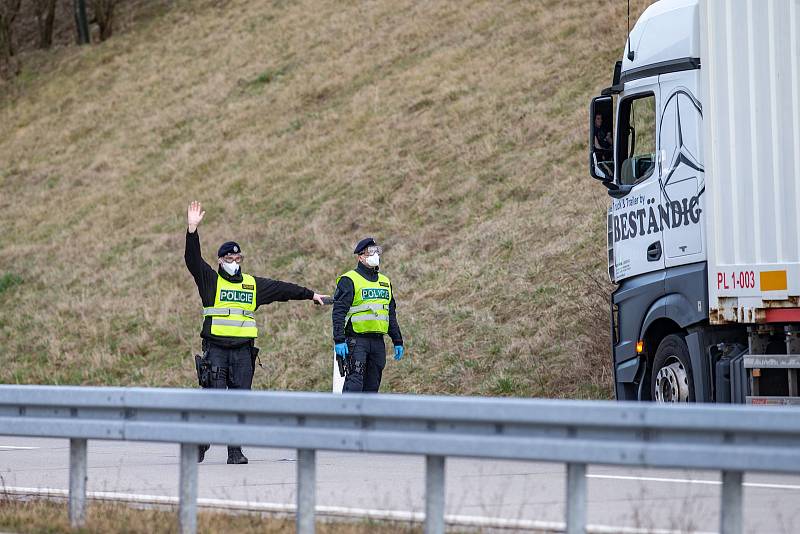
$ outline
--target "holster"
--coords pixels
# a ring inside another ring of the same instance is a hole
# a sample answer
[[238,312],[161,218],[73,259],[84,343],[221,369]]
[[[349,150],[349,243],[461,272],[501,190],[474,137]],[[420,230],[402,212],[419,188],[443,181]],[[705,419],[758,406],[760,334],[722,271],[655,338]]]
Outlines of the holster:
[[364,375],[365,367],[365,362],[358,361],[351,357],[347,359],[347,373],[355,375]]
[[200,353],[195,355],[195,362],[199,385],[203,388],[209,388],[212,384],[212,369],[211,364],[205,351],[201,357]]
[[356,340],[352,337],[347,337],[346,342],[350,353],[349,357],[339,359],[337,356],[340,372],[340,376],[344,377],[348,374],[359,375],[363,375],[364,371],[364,364],[355,360],[354,356],[356,344]]
[[260,350],[259,348],[253,345],[251,347],[251,366],[254,371],[255,369],[255,363],[258,357]]

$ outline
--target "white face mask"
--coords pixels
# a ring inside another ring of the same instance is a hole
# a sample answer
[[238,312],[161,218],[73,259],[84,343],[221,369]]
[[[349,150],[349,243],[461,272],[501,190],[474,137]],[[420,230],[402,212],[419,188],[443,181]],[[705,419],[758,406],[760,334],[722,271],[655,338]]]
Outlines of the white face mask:
[[239,268],[239,264],[235,262],[228,263],[226,262],[222,262],[221,265],[224,270],[230,275],[232,276],[236,274],[238,272]]
[[378,267],[380,262],[380,258],[378,254],[374,254],[366,257],[365,263],[370,267]]

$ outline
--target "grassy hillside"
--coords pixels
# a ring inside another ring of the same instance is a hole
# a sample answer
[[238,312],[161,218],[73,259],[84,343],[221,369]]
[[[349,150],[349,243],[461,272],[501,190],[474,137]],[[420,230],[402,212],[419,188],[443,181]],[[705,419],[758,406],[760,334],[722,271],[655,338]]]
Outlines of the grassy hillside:
[[[70,47],[28,59],[18,80],[0,87],[0,304],[0,382],[191,386],[194,382],[191,354],[199,348],[200,300],[183,260],[186,205],[195,198],[208,210],[200,230],[205,258],[212,262],[220,242],[236,238],[246,250],[246,272],[295,282],[331,293],[336,276],[355,265],[350,248],[363,235],[373,235],[386,246],[382,266],[394,282],[408,358],[386,364],[384,391],[429,393],[601,397],[610,395],[605,263],[605,189],[587,177],[585,149],[588,99],[608,83],[625,38],[625,2],[564,1],[270,1],[182,2],[94,47]],[[330,310],[296,302],[274,304],[260,310],[262,359],[268,371],[256,370],[255,388],[328,390],[331,364]]]

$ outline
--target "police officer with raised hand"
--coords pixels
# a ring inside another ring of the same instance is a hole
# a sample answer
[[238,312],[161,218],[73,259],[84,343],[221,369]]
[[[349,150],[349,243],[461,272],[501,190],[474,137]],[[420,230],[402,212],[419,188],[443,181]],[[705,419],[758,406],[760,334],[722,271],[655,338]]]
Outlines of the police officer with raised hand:
[[378,392],[386,359],[383,335],[389,334],[394,346],[394,358],[399,361],[404,355],[403,339],[396,317],[396,304],[390,279],[378,271],[382,250],[370,236],[358,242],[353,252],[359,258],[356,268],[340,276],[337,281],[332,314],[333,334],[336,356],[344,359],[346,371],[343,392]]
[[[240,267],[243,260],[243,253],[238,243],[231,241],[222,244],[217,253],[218,271],[214,269],[202,259],[197,228],[205,214],[200,203],[194,200],[188,207],[188,230],[186,235],[185,262],[196,283],[203,305],[203,324],[201,333],[204,363],[210,365],[208,376],[209,380],[202,386],[217,389],[251,389],[257,350],[253,345],[258,333],[254,312],[258,307],[275,301],[312,300],[320,305],[327,296],[318,294],[307,288],[291,283],[243,274]],[[242,453],[241,447],[229,445],[227,464],[245,464],[249,461]],[[198,461],[202,462],[209,445],[200,445]]]

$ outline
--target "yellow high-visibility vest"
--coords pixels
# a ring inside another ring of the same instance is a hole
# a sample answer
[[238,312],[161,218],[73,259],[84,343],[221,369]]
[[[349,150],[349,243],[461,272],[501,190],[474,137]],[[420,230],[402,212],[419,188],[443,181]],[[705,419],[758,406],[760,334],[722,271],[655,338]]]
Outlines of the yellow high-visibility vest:
[[218,275],[214,307],[204,307],[202,316],[211,318],[211,334],[216,336],[246,338],[258,338],[258,331],[255,320],[256,298],[256,283],[254,277],[246,274],[242,274],[242,283],[233,283]]
[[[387,334],[389,326],[389,306],[392,296],[392,291],[389,278],[382,274],[378,273],[378,280],[374,282],[369,281],[356,271],[352,270],[342,275],[352,280],[354,287],[354,294],[353,301],[345,319],[345,327],[349,321],[355,334],[374,333]],[[341,278],[340,276],[337,280],[337,285]]]

